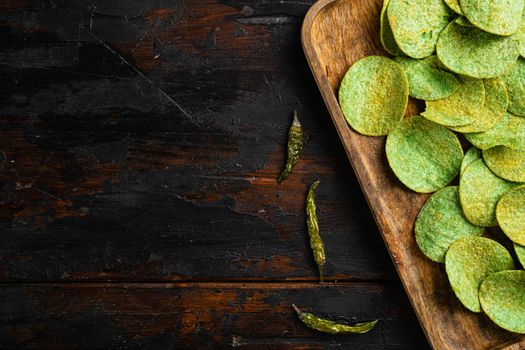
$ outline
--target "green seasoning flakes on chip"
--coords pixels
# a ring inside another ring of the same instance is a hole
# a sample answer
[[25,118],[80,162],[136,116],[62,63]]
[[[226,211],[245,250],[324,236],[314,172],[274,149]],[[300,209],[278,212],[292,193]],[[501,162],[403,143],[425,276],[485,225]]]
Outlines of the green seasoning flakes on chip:
[[521,56],[525,58],[525,11],[519,28],[518,29],[517,33],[515,34],[517,39],[519,43],[519,51]]
[[458,186],[443,188],[432,195],[422,208],[418,215],[415,225],[415,233],[416,241],[422,252],[429,258],[434,261],[442,263],[445,261],[445,255],[450,245],[458,239],[467,236],[480,236],[485,232],[483,228],[475,226],[466,220],[459,201]]
[[511,69],[507,74],[502,77],[507,86],[508,91],[509,95],[509,103],[508,110],[513,113],[520,116],[525,117],[525,59],[520,58],[516,64]]
[[481,150],[475,147],[471,147],[465,154],[465,155],[462,161],[461,167],[460,174],[462,174],[466,168],[468,166],[475,161],[479,159],[481,159]]
[[344,77],[339,90],[339,100],[342,111],[348,123],[358,132],[365,135],[373,136],[386,135],[396,127],[402,119],[408,103],[408,83],[406,75],[400,66],[392,60],[382,56],[369,56],[358,61],[348,70]]
[[478,296],[479,287],[484,279],[494,273],[500,271],[514,269],[514,263],[511,255],[504,247],[495,241],[481,237],[471,236],[458,239],[452,244],[446,254],[445,262],[447,275],[453,290],[458,298],[465,307],[474,312],[481,312]]
[[485,104],[480,108],[476,118],[473,123],[465,126],[451,127],[453,130],[464,133],[482,132],[491,128],[503,118],[507,109],[508,103],[508,97],[507,90],[503,82],[500,78],[486,79],[483,82],[485,89]]
[[439,100],[426,102],[426,110],[421,114],[426,118],[441,125],[450,126],[463,126],[473,123],[476,119],[485,101],[485,88],[482,80],[464,77],[459,78],[460,85],[457,91],[446,98]]
[[475,225],[479,226],[488,227],[497,225],[496,216],[496,206],[500,198],[508,191],[519,184],[506,181],[493,174],[485,164],[481,158],[467,166],[460,178],[459,190],[460,200],[466,218]]
[[498,203],[496,212],[498,223],[505,234],[515,243],[521,245],[525,245],[525,186],[520,186],[506,193]]
[[384,0],[382,9],[380,17],[380,39],[382,44],[386,51],[395,56],[403,55],[403,52],[399,48],[397,44],[393,35],[392,30],[388,21],[387,12],[388,5],[390,0]]
[[519,261],[524,268],[525,268],[525,246],[514,244],[514,249]]
[[446,98],[455,92],[459,87],[459,83],[453,74],[441,69],[440,64],[435,55],[423,60],[418,60],[406,57],[396,57],[395,59],[401,66],[407,75],[409,84],[409,95],[415,98],[425,100],[434,100]]
[[424,58],[430,56],[434,51],[439,34],[445,27],[453,17],[453,12],[444,4],[442,0],[391,0],[387,10],[388,19],[396,42],[401,50],[407,55],[414,58]]
[[516,32],[520,23],[524,6],[524,0],[460,0],[461,8],[464,14],[469,20],[473,24],[477,27],[487,32],[499,35],[510,35]]
[[502,146],[497,146],[483,151],[483,158],[490,170],[500,177],[509,181],[520,182],[525,182],[525,150],[516,150]]
[[461,15],[462,13],[463,15],[460,5],[459,0],[444,0],[447,5],[455,12]]
[[463,156],[463,152],[458,139],[453,132],[437,124],[431,122],[419,116],[415,116],[404,120],[387,138],[386,145],[386,152],[389,164],[399,180],[409,188],[417,192],[428,193],[436,191],[448,185],[456,176],[459,172]]
[[516,149],[525,149],[525,118],[517,117],[507,112],[502,119],[493,127],[485,132],[465,134],[466,139],[478,148],[485,150],[497,146],[505,146]]
[[449,24],[440,34],[437,44],[437,54],[439,59],[447,68],[456,73],[477,78],[492,78],[500,76],[510,69],[517,59],[519,54],[518,49],[518,42],[513,36],[505,37],[492,34],[483,31],[477,28],[459,25],[454,21]]
[[485,279],[480,287],[479,294],[480,303],[484,311],[491,320],[499,326],[509,331],[517,333],[525,334],[525,271],[521,270],[514,270],[512,271],[504,271],[493,274]]

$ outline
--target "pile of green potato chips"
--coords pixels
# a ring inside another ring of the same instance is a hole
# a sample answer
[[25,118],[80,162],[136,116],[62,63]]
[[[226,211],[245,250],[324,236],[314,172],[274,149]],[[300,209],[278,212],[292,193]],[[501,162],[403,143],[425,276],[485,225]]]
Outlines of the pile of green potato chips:
[[[351,127],[365,136],[386,136],[386,155],[392,171],[403,184],[413,191],[432,194],[420,211],[415,223],[415,239],[423,254],[433,261],[444,264],[451,288],[464,306],[474,312],[483,312],[501,328],[525,335],[525,199],[525,0],[384,0],[380,20],[380,38],[385,50],[394,57],[370,56],[357,61],[345,74],[339,90],[339,100],[342,112]],[[409,97],[425,101],[425,109],[420,115],[404,118]],[[499,227],[504,234],[498,241],[487,237],[484,228]]]

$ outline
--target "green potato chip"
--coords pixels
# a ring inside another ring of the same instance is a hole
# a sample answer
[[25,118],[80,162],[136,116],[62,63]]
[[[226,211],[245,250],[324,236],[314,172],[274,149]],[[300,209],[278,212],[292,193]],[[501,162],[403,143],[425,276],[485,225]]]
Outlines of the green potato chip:
[[483,281],[480,287],[479,294],[479,298],[481,306],[486,315],[496,324],[502,328],[512,332],[525,334],[525,270],[509,270],[492,274]]
[[456,23],[460,25],[470,27],[474,27],[474,26],[466,17],[462,16],[461,16],[456,19]]
[[519,185],[515,183],[504,180],[492,173],[490,169],[485,164],[483,160],[479,159],[467,166],[460,177],[459,190],[460,200],[466,219],[475,225],[485,227],[497,226],[496,213],[496,206],[499,200],[506,192]]
[[396,127],[402,119],[408,103],[408,83],[406,75],[401,67],[394,61],[388,58],[380,56],[369,56],[358,61],[348,70],[343,79],[339,91],[339,100],[342,111],[349,125],[359,133],[370,136],[386,135]]
[[403,55],[403,53],[398,46],[396,42],[390,25],[388,21],[387,10],[390,0],[384,0],[383,5],[381,12],[380,19],[380,39],[383,46],[386,51],[392,55],[399,56]]
[[500,76],[510,69],[517,59],[519,54],[518,49],[518,40],[512,36],[507,37],[491,34],[474,27],[462,26],[453,21],[442,31],[437,42],[436,50],[439,60],[450,70],[456,73],[476,78],[494,78]]
[[507,36],[513,34],[518,28],[521,21],[524,5],[524,0],[460,0],[461,9],[470,22],[479,28],[487,32],[499,35],[503,35]]
[[525,118],[515,116],[509,113],[505,113],[502,119],[495,125],[487,131],[478,133],[469,133],[465,134],[466,139],[475,146],[483,150],[485,150],[497,146],[506,146],[515,149],[525,149]]
[[459,82],[454,75],[442,69],[436,56],[431,56],[423,60],[419,60],[407,57],[395,57],[395,61],[399,63],[407,75],[409,86],[409,95],[415,98],[425,100],[436,100],[446,98],[455,92],[459,87]]
[[515,243],[521,245],[525,245],[525,186],[520,186],[509,191],[501,198],[497,205],[496,214],[498,222],[503,232]]
[[483,159],[492,172],[498,176],[509,181],[518,182],[525,182],[525,150],[517,150],[503,146],[497,146],[483,151]]
[[391,0],[386,13],[396,42],[401,50],[408,56],[415,58],[424,58],[430,56],[434,51],[439,34],[446,26],[453,17],[453,13],[445,4],[442,0]]
[[459,172],[463,155],[463,151],[456,135],[446,128],[418,116],[410,118],[404,119],[400,125],[387,137],[386,146],[386,154],[391,168],[400,181],[409,188],[417,192],[428,193],[436,191],[448,185],[456,176]]
[[465,154],[463,159],[462,162],[460,170],[460,174],[462,174],[466,168],[468,166],[475,161],[479,159],[481,159],[481,150],[475,147],[471,147]]
[[433,261],[441,263],[445,262],[445,255],[448,249],[453,242],[460,238],[468,236],[482,236],[484,229],[476,226],[467,221],[462,210],[459,199],[458,186],[451,186],[440,190],[434,193],[427,201],[421,209],[415,223],[415,233],[416,241],[422,252]]
[[515,252],[521,265],[525,268],[525,246],[519,245],[515,243],[514,242],[514,246]]
[[459,0],[444,0],[444,1],[452,10],[458,14],[462,15],[463,14],[462,10],[460,6]]
[[525,58],[520,58],[517,62],[502,78],[507,86],[508,91],[509,95],[509,103],[508,110],[513,113],[520,116],[525,117]]
[[492,274],[500,271],[514,269],[514,263],[512,257],[505,247],[493,240],[487,238],[472,236],[457,239],[451,246],[446,253],[445,264],[446,270],[450,284],[457,297],[466,308],[474,312],[480,312],[481,310],[478,294],[479,287],[484,279]]
[[485,104],[480,108],[476,118],[473,123],[465,126],[453,127],[449,127],[455,131],[465,133],[483,132],[488,130],[491,128],[503,118],[507,109],[509,99],[506,87],[503,81],[499,78],[487,79],[483,80],[485,91]]
[[447,126],[462,126],[471,124],[476,120],[477,116],[485,101],[485,90],[483,80],[464,77],[458,77],[459,87],[456,92],[446,98],[434,101],[426,101],[426,109],[421,115],[427,119],[439,124]]
[[515,35],[519,43],[519,52],[522,57],[525,57],[525,10],[519,27],[518,30]]

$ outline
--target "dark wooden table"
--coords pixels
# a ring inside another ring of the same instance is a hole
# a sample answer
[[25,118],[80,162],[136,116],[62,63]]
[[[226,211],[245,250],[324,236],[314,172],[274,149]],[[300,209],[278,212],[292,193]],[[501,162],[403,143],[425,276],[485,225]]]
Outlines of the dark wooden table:
[[[329,348],[354,349],[424,349],[429,348],[396,274],[304,59],[299,38],[300,24],[312,1],[164,0],[4,0],[0,2],[0,93],[0,189],[0,347],[16,349],[181,349],[185,348],[306,349]],[[320,225],[328,256],[326,267],[327,283],[320,285],[306,236],[304,203],[307,186],[317,179],[322,180],[317,195]],[[348,322],[380,318],[377,328],[365,335],[330,336],[313,332],[299,323],[289,304]],[[276,180],[284,162],[287,131],[293,110],[298,109],[308,138],[304,153],[292,176],[280,187]]]

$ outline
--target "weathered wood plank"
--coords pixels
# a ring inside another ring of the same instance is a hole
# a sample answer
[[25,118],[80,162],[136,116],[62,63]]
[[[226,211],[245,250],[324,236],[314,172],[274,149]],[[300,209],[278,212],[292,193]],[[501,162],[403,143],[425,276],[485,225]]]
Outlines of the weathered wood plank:
[[[326,172],[306,157],[293,176],[280,188],[275,181],[277,173],[234,174],[202,170],[198,164],[169,164],[188,161],[177,157],[178,149],[191,148],[195,155],[219,163],[224,159],[210,158],[202,152],[203,148],[194,141],[177,141],[178,135],[162,136],[166,145],[157,147],[133,140],[109,143],[85,140],[85,146],[75,146],[75,150],[66,153],[41,151],[38,146],[29,146],[12,134],[7,138],[14,150],[5,154],[17,161],[3,172],[10,177],[4,186],[5,209],[1,226],[5,235],[1,249],[3,258],[2,279],[106,279],[175,279],[225,277],[292,278],[316,275],[307,243],[304,210],[304,197],[308,183],[319,177],[323,182],[318,193],[319,215],[329,257],[326,272],[339,278],[391,278],[393,274],[388,261],[377,233],[356,186],[348,188],[349,182],[333,170]],[[45,144],[63,144],[69,142],[59,135],[46,136]],[[208,137],[205,144],[213,148],[215,141]],[[132,161],[138,169],[133,171],[127,168]],[[147,170],[163,164],[165,169]],[[200,139],[205,136],[191,136]]]
[[[255,283],[240,285],[224,283],[186,284],[75,284],[12,285],[0,287],[0,343],[5,347],[34,349],[93,349],[122,348],[157,349],[224,348],[259,349],[318,349],[331,348],[374,349],[424,349],[428,346],[420,331],[415,332],[419,327],[399,285],[353,284],[330,284],[322,286],[309,283]],[[351,336],[332,336],[315,332],[303,326],[290,308],[291,303],[343,322],[352,322],[380,318],[377,327],[367,334]]]
[[[1,279],[5,281],[58,280],[198,280],[247,278],[253,280],[314,279],[316,274],[307,244],[303,203],[307,186],[318,178],[322,181],[318,195],[320,220],[328,251],[327,275],[337,279],[396,279],[352,170],[346,162],[299,46],[299,26],[309,3],[289,2],[276,7],[265,3],[203,0],[190,2],[174,1],[118,2],[110,4],[102,1],[9,2],[1,15],[0,91],[0,150],[6,156],[0,176]],[[299,109],[308,139],[302,160],[289,180],[280,187],[275,181],[284,163],[286,135],[292,110]]]

